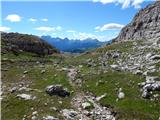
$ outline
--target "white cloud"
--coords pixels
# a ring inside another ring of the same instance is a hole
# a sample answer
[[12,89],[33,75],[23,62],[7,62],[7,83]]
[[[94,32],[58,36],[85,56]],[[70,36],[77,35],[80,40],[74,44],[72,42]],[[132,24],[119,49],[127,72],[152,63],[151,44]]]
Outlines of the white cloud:
[[36,22],[38,20],[34,18],[30,18],[29,21],[34,22]]
[[100,26],[98,26],[94,28],[96,29],[94,30],[99,30],[100,28]]
[[77,31],[72,30],[68,30],[65,32],[71,33],[75,33]]
[[47,18],[43,18],[43,19],[40,20],[46,22],[49,20]]
[[73,38],[71,39],[75,39],[84,40],[89,38],[96,39],[101,39],[101,36],[98,36],[90,33],[78,32],[72,32],[73,34]]
[[93,0],[93,2],[101,2],[103,4],[115,3],[116,4],[121,4],[123,9],[126,8],[131,7],[129,6],[134,6],[136,8],[140,8],[141,6],[139,5],[145,1],[146,0]]
[[95,39],[99,38],[97,36],[90,33],[79,32],[78,35],[79,39],[82,40],[89,38]]
[[95,39],[97,39],[101,41],[107,41],[112,39],[116,37],[118,33],[117,32],[113,32],[105,35],[98,35],[89,33],[81,32],[77,32],[72,34],[74,35],[70,38],[72,39],[76,39],[83,40],[90,38]]
[[55,31],[55,28],[53,27],[47,27],[44,26],[35,28],[37,30],[49,32],[50,31]]
[[11,30],[11,28],[10,27],[0,26],[0,31],[4,31],[2,32],[7,31]]
[[35,28],[36,30],[48,32],[53,31],[61,31],[62,29],[62,27],[60,26],[54,27],[43,26]]
[[144,2],[144,0],[134,0],[134,3],[133,1],[132,6],[134,6],[136,8],[141,8],[140,4]]
[[77,39],[84,40],[88,38],[96,39],[102,41],[107,41],[112,39],[116,37],[117,36],[117,32],[115,35],[115,33],[104,35],[97,35],[89,33],[79,32],[75,33],[73,33],[73,39]]
[[18,15],[16,14],[11,14],[7,16],[6,19],[7,20],[11,22],[20,22],[22,18]]
[[61,26],[57,26],[56,29],[56,30],[61,31],[62,29],[62,27]]
[[131,2],[131,0],[124,0],[123,4],[122,2],[121,5],[122,3],[122,8],[128,8],[130,6]]
[[111,30],[115,30],[120,29],[124,27],[125,26],[120,24],[114,23],[108,23],[110,24],[106,24],[100,27],[100,26],[95,27],[95,30],[98,31],[102,31]]

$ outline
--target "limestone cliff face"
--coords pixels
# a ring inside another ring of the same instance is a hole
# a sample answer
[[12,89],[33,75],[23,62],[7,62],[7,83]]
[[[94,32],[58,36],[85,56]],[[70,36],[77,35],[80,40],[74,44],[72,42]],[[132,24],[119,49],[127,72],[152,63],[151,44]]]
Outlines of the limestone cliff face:
[[2,53],[5,52],[12,51],[13,53],[13,51],[17,52],[21,50],[23,51],[35,53],[41,55],[47,55],[51,54],[56,53],[59,51],[47,43],[43,40],[36,36],[24,34],[14,33],[1,33],[2,47]]
[[117,38],[113,39],[113,41],[117,41],[134,40],[143,40],[141,39],[148,40],[160,40],[160,1],[156,1],[155,3],[149,5],[145,8],[139,11],[135,16],[132,21],[128,25],[123,28]]

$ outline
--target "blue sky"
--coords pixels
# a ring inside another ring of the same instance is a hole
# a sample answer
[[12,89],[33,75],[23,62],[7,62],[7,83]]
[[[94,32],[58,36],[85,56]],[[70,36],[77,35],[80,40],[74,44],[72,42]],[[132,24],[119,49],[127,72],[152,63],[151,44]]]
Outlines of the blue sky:
[[[106,41],[111,39],[117,36],[122,27],[129,23],[132,19],[136,13],[138,11],[142,8],[151,3],[153,1],[135,0],[118,0],[115,2],[117,0],[100,0],[88,1],[84,0],[79,1],[69,1],[65,0],[61,1],[52,1],[50,0],[46,1],[38,0],[40,1],[33,0],[35,1],[28,0],[23,2],[19,0],[16,1],[12,0],[2,1],[1,6],[1,11],[2,15],[1,18],[1,25],[0,30],[8,32],[17,32],[38,35],[38,36],[45,35],[50,35],[54,37],[59,37],[63,38],[67,37],[71,39],[79,39],[83,40],[89,37],[92,38],[96,38],[102,41]],[[119,1],[129,1],[129,3],[118,2]],[[135,3],[135,1],[140,1],[139,3]],[[112,1],[110,3],[107,1]]]

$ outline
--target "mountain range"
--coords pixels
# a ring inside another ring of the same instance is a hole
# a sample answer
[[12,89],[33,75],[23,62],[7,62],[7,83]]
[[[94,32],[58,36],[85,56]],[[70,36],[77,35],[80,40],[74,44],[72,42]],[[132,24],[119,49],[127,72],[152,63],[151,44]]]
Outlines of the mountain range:
[[50,36],[41,36],[41,38],[53,46],[54,46],[59,50],[63,52],[81,53],[87,50],[100,47],[105,44],[112,42],[110,41],[106,42],[102,42],[96,39],[89,38],[84,40],[72,40],[67,38],[61,39],[63,38],[54,38]]

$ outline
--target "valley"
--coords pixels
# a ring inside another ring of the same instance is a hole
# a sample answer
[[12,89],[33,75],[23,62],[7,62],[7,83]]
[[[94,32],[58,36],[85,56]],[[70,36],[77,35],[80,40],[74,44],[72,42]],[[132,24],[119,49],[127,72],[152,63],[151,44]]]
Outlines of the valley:
[[[95,46],[91,45],[94,49],[86,49],[81,54],[77,54],[62,52],[49,42],[48,41],[34,35],[10,32],[1,32],[1,89],[0,93],[1,107],[1,119],[4,120],[160,120],[160,27],[160,2],[156,1],[138,12],[130,23],[123,28],[117,37],[111,40],[111,43],[101,46],[97,40],[93,40]],[[79,45],[80,41],[71,41]],[[65,39],[61,40],[57,42],[63,43]],[[74,49],[79,47],[73,45]],[[69,47],[68,42],[65,47]]]

